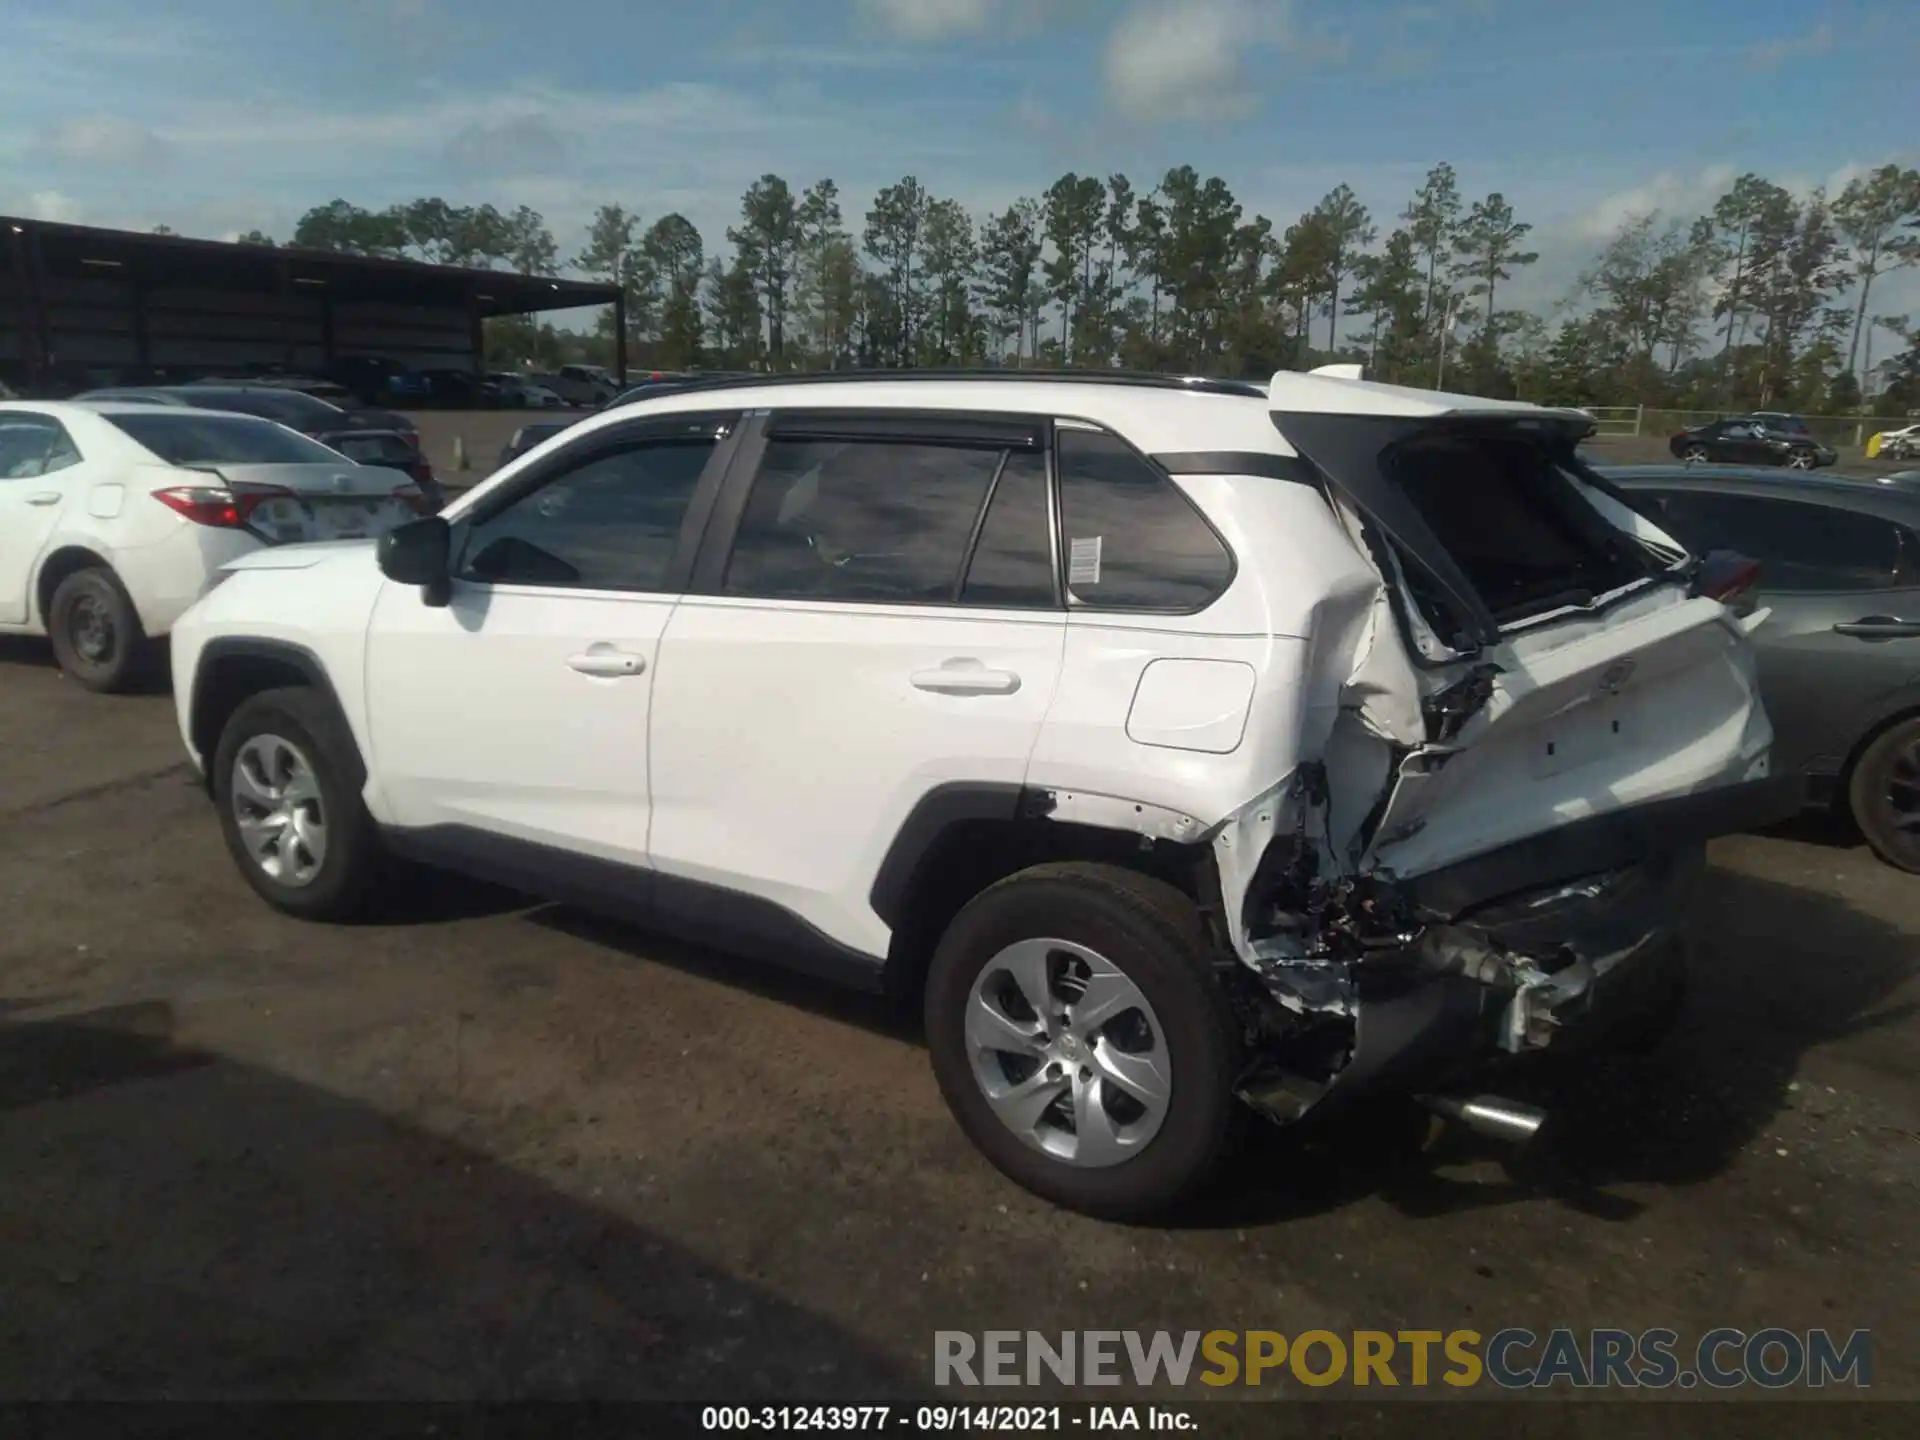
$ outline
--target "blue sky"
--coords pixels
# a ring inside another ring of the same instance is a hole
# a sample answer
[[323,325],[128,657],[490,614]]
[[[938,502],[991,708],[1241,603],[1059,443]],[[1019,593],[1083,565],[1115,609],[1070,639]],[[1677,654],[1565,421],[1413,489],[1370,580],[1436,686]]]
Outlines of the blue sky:
[[594,204],[616,199],[649,219],[679,209],[717,243],[745,185],[770,170],[799,186],[823,174],[838,180],[855,230],[872,190],[906,173],[984,214],[1070,170],[1151,180],[1178,162],[1223,176],[1248,208],[1284,224],[1341,180],[1388,221],[1433,162],[1450,160],[1471,197],[1498,188],[1534,226],[1543,261],[1515,292],[1515,303],[1549,304],[1609,230],[1638,210],[1693,214],[1742,169],[1808,188],[1889,160],[1920,161],[1920,27],[1900,0],[1619,0],[1603,5],[1546,0],[702,0],[174,0],[164,11],[128,0],[26,0],[0,53],[0,211],[219,236],[258,226],[283,239],[303,208],[339,195],[372,207],[425,193],[541,209],[570,253]]

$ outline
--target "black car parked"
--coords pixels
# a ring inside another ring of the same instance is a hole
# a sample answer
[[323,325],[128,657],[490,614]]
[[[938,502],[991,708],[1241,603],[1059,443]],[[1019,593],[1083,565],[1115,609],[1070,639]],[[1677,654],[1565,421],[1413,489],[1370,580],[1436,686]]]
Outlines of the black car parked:
[[198,383],[187,385],[98,389],[75,396],[76,400],[134,401],[228,411],[259,416],[293,428],[359,463],[385,466],[403,472],[418,486],[430,509],[438,510],[445,497],[418,442],[417,429],[406,417],[384,411],[345,408],[287,385]]
[[1608,467],[1601,472],[1661,527],[1696,554],[1729,549],[1759,562],[1760,577],[1749,593],[1755,614],[1768,613],[1751,635],[1759,652],[1762,696],[1776,733],[1774,757],[1777,772],[1798,772],[1809,781],[1809,803],[1848,812],[1878,855],[1902,869],[1920,873],[1920,491],[1870,481],[1745,469],[1704,474],[1695,466]]
[[1791,416],[1751,415],[1723,419],[1680,431],[1670,438],[1669,448],[1674,457],[1690,464],[1712,463],[1750,465],[1775,465],[1797,470],[1811,470],[1836,463],[1839,454],[1806,431],[1803,420],[1798,429],[1785,428]]

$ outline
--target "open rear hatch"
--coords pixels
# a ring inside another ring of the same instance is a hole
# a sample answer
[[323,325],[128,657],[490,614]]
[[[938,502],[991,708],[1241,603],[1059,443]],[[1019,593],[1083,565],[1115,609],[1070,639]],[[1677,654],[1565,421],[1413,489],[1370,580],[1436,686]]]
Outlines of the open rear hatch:
[[[1325,764],[1344,869],[1436,879],[1427,889],[1449,909],[1535,884],[1606,867],[1609,845],[1542,838],[1577,826],[1582,835],[1621,835],[1623,814],[1655,816],[1677,842],[1691,826],[1714,834],[1783,815],[1795,802],[1789,787],[1767,783],[1770,736],[1741,622],[1697,584],[1698,566],[1576,455],[1592,421],[1583,414],[1329,377],[1283,373],[1273,383],[1269,405],[1281,434],[1311,468],[1387,582],[1372,641],[1357,659]],[[1477,880],[1455,883],[1477,857]]]

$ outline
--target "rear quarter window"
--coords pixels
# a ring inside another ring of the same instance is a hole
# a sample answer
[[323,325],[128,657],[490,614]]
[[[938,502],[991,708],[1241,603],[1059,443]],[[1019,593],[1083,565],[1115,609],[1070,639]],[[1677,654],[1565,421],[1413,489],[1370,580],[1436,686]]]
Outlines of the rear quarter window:
[[1231,583],[1235,567],[1232,554],[1197,509],[1160,469],[1112,434],[1063,427],[1058,431],[1057,456],[1062,552],[1069,601],[1075,608],[1189,614],[1214,602]]

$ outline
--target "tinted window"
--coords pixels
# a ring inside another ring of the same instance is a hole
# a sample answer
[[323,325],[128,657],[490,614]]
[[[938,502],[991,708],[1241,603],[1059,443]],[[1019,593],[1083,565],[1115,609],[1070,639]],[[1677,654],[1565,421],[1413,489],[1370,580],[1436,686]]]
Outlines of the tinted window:
[[746,507],[722,588],[728,593],[777,598],[953,603],[975,522],[1001,460],[1000,451],[911,443],[776,440],[769,444]]
[[1195,509],[1164,475],[1117,438],[1103,433],[1063,429],[1057,437],[1062,538],[1069,596],[1080,605],[1107,610],[1191,611],[1203,607],[1224,591],[1233,573],[1232,557]]
[[1691,492],[1671,492],[1657,495],[1660,524],[1696,554],[1715,549],[1731,549],[1760,562],[1762,591],[1835,591],[1889,589],[1900,584],[1901,529],[1893,523],[1858,512],[1801,501]]
[[341,464],[342,454],[268,420],[183,410],[157,411],[109,413],[103,417],[164,462],[176,465],[234,464]]
[[20,412],[0,413],[0,480],[32,478],[52,473],[79,462],[81,456],[64,427],[51,417]]
[[224,389],[208,387],[185,390],[182,395],[189,403],[202,408],[225,410],[268,418],[296,428],[313,429],[338,424],[344,417],[339,409],[323,400],[293,391],[254,389]]
[[994,487],[961,593],[961,603],[971,605],[1053,608],[1056,603],[1045,462],[1039,453],[1010,452]]
[[1498,622],[1512,621],[1560,605],[1606,593],[1646,574],[1644,559],[1578,495],[1543,446],[1523,438],[1469,433],[1422,438],[1388,450],[1385,467]]
[[459,570],[466,578],[491,582],[610,590],[655,591],[664,589],[684,516],[713,447],[712,439],[643,442],[586,460],[469,528]]

